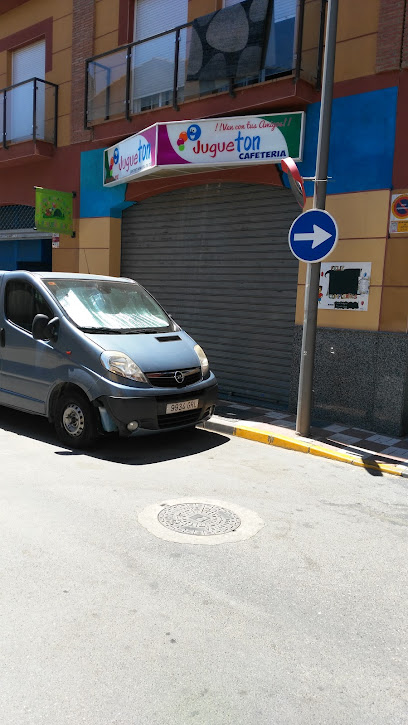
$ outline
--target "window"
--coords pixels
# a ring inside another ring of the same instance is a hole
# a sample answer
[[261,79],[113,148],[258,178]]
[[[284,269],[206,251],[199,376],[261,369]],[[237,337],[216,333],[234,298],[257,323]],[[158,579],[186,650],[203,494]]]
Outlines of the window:
[[40,292],[30,284],[21,280],[8,282],[6,289],[5,298],[5,309],[7,319],[11,322],[27,331],[31,332],[34,318],[37,314],[44,314],[50,319],[54,316],[52,311]]
[[[148,109],[168,105],[172,103],[174,76],[175,42],[175,33],[169,33],[154,40],[150,40],[134,47],[132,53],[132,61],[133,113]],[[134,41],[140,41],[168,31],[187,22],[188,16],[188,0],[136,0],[134,18]],[[183,30],[180,37],[179,62],[179,79],[184,78],[184,67],[186,52],[186,31]]]
[[[46,52],[45,39],[12,52],[12,85],[23,83],[9,92],[8,112],[10,116],[8,126],[10,130],[9,141],[20,141],[33,137],[33,119],[34,83],[25,83],[34,78],[45,79],[45,56]],[[45,87],[43,83],[36,83],[36,133],[39,138],[44,138],[45,108]]]
[[267,76],[282,72],[286,72],[290,70],[294,67],[294,49],[295,37],[297,0],[276,0],[273,4],[273,14],[269,38],[266,51],[265,68]]

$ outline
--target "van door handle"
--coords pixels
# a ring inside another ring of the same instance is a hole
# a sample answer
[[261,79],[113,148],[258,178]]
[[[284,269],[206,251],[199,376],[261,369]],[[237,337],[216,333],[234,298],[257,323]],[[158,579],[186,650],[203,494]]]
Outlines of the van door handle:
[[0,347],[5,347],[5,330],[6,329],[2,328],[0,330]]

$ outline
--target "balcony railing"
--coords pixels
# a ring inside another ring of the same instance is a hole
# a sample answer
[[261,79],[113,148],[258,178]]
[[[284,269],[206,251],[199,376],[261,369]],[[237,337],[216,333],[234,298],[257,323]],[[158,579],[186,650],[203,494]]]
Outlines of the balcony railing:
[[[90,58],[86,63],[86,86],[85,127],[119,118],[129,119],[139,112],[172,105],[177,111],[181,103],[212,94],[228,91],[233,94],[235,88],[256,83],[286,75],[300,76],[306,0],[287,0],[284,4],[285,12],[275,10],[275,3],[269,0],[267,13],[253,28],[249,28],[248,40],[242,42],[234,22],[239,4],[157,35]],[[315,35],[312,50],[308,52],[306,63],[312,70],[311,77],[318,84],[319,52],[319,27],[308,28],[309,36]],[[207,42],[209,28],[215,38],[214,47]],[[212,19],[219,23],[211,31]],[[323,6],[327,0],[321,0]]]
[[38,78],[33,78],[4,89],[0,90],[0,141],[5,149],[11,144],[31,140],[35,142],[41,140],[57,145],[58,86]]

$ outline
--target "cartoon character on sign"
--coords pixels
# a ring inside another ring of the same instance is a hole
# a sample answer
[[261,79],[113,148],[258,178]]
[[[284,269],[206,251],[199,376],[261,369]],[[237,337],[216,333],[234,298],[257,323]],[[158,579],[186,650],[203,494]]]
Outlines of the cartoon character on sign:
[[197,124],[191,124],[187,130],[181,132],[177,141],[178,151],[184,151],[187,140],[193,141],[193,142],[200,138],[201,134],[201,127]]
[[323,297],[323,291],[322,286],[319,286],[318,301],[318,303],[320,303]]

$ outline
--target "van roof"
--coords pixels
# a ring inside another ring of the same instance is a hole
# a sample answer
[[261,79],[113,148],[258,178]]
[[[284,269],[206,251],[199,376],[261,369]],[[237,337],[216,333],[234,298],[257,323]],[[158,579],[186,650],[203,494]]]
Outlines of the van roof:
[[34,272],[22,270],[8,271],[4,271],[0,270],[0,275],[6,274],[12,276],[26,274],[35,278],[48,279],[91,279],[111,281],[118,281],[135,282],[135,280],[128,278],[107,276],[82,273],[76,273],[37,271]]

